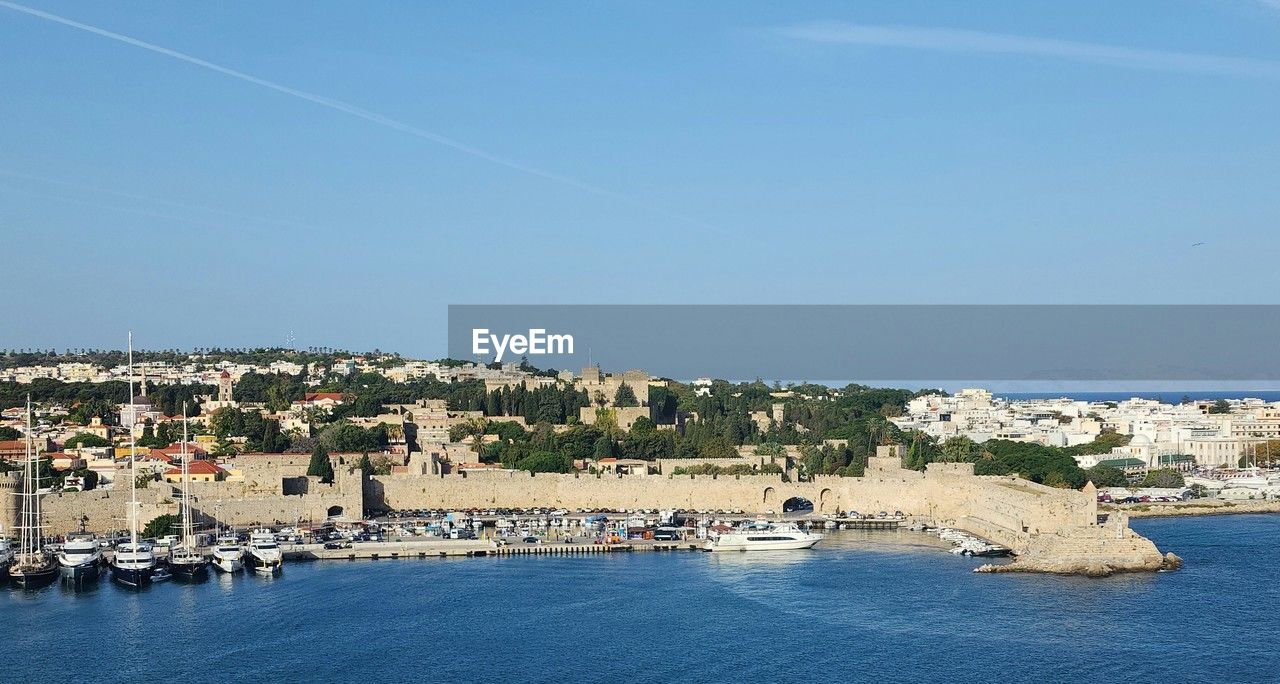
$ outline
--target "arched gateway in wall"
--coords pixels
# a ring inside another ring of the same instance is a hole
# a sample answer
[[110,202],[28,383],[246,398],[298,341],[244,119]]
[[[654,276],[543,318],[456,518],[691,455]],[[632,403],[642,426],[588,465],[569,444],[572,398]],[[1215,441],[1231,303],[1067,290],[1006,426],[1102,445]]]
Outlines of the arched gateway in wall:
[[834,512],[836,508],[835,496],[831,489],[825,488],[820,491],[815,507],[816,511],[820,513],[825,513]]

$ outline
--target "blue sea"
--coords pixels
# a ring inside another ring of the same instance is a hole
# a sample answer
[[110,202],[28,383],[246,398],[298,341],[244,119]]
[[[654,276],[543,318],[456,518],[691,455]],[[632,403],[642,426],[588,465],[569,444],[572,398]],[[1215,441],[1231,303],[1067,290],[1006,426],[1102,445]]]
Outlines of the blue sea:
[[80,593],[56,585],[36,592],[0,590],[0,642],[6,651],[0,681],[182,682],[189,684],[235,681],[650,682],[1000,681],[1005,682],[1276,682],[1280,677],[1274,622],[1280,603],[1280,516],[1224,516],[1134,521],[1134,528],[1187,560],[1182,571],[1092,579],[1049,576],[973,574],[977,561],[946,554],[935,537],[913,532],[840,532],[811,552],[716,554],[686,552],[613,554],[581,557],[530,557],[295,563],[279,578],[217,576],[201,586],[166,584],[133,594],[106,582]]

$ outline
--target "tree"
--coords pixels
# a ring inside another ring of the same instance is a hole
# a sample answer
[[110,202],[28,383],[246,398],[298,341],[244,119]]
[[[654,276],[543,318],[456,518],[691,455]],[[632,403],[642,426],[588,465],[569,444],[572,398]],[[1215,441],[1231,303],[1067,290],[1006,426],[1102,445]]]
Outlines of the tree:
[[945,461],[950,462],[965,462],[973,460],[973,456],[977,451],[977,445],[972,439],[966,436],[955,436],[944,441],[940,447]]
[[1227,414],[1231,412],[1231,405],[1224,399],[1218,399],[1213,405],[1209,407],[1208,412],[1210,414]]
[[164,514],[153,519],[145,525],[141,533],[144,538],[159,538],[168,535],[179,527],[181,520],[180,516],[173,514]]
[[619,407],[635,407],[639,406],[638,400],[633,390],[627,383],[624,382],[619,385],[614,397],[614,406]]
[[331,460],[325,447],[321,444],[317,444],[312,453],[307,472],[307,476],[315,476],[320,477],[322,483],[332,483],[334,478],[334,473]]
[[64,444],[64,448],[79,448],[83,447],[94,448],[107,447],[111,446],[111,442],[103,438],[93,434],[87,433],[79,433],[68,439]]
[[76,470],[73,474],[81,478],[83,483],[82,491],[90,491],[95,489],[99,480],[99,476],[97,472],[86,468]]
[[1145,487],[1162,488],[1181,488],[1186,484],[1183,475],[1176,470],[1167,468],[1148,471],[1141,482],[1141,486]]
[[362,455],[362,456],[357,466],[364,476],[367,477],[373,474],[374,468],[367,453]]
[[1128,485],[1128,479],[1124,472],[1117,468],[1105,465],[1095,465],[1086,471],[1087,480],[1091,482],[1098,488],[1107,487],[1123,487]]
[[541,472],[560,473],[569,473],[573,468],[572,461],[566,456],[549,452],[536,452],[518,461],[515,465],[516,469],[537,473]]
[[634,436],[640,436],[652,433],[656,430],[656,425],[651,419],[645,416],[641,416],[634,421],[631,427],[630,434]]
[[0,426],[0,441],[18,440],[23,438],[23,433],[9,426]]

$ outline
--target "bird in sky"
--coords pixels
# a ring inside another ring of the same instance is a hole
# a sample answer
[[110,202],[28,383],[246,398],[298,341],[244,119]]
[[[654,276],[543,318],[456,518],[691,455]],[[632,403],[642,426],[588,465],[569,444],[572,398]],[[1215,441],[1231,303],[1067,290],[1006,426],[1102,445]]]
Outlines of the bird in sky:
[[1197,242],[1191,245],[1192,247],[1196,247],[1201,246],[1206,244],[1206,243],[1202,241],[1203,242]]

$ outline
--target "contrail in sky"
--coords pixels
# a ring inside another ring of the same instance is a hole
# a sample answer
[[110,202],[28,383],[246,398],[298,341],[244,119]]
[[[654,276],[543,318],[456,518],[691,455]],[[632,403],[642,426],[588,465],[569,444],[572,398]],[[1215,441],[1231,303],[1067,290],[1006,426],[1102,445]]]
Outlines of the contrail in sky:
[[22,13],[143,49],[303,100],[395,130],[421,138],[520,172],[545,179],[685,222],[704,225],[701,221],[676,214],[645,204],[625,195],[566,176],[527,165],[427,130],[391,118],[351,104],[287,86],[226,67],[168,48],[40,10],[4,0],[0,0],[0,6]]
[[776,31],[786,38],[805,42],[883,47],[959,53],[1009,54],[1052,58],[1136,69],[1243,77],[1280,78],[1280,61],[1145,49],[1085,42],[956,29],[910,26],[866,25],[841,22],[822,22],[783,27]]

